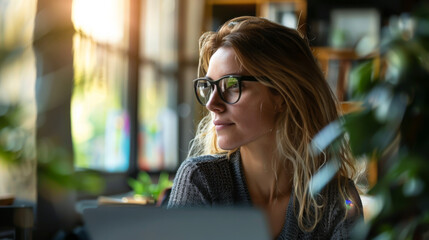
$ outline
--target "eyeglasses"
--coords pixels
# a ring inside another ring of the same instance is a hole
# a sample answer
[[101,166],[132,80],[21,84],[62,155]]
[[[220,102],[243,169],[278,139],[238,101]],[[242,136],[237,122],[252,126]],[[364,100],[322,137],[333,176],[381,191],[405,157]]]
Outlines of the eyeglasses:
[[256,77],[250,76],[228,75],[214,81],[206,77],[200,78],[194,80],[194,88],[197,99],[201,105],[205,106],[210,99],[210,97],[214,90],[215,85],[216,86],[218,94],[223,101],[228,104],[234,104],[238,102],[241,96],[241,81],[257,81]]

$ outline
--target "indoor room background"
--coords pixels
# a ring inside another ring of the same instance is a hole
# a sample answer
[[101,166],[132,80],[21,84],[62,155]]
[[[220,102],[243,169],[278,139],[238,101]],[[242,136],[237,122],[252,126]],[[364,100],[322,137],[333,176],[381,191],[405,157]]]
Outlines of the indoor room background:
[[[392,0],[352,0],[135,0],[0,0],[0,197],[14,201],[12,205],[28,206],[34,219],[29,228],[36,232],[36,239],[51,239],[61,233],[67,233],[81,225],[82,221],[76,207],[79,202],[103,196],[110,196],[133,191],[128,181],[145,171],[155,183],[161,173],[167,173],[171,181],[180,163],[184,160],[197,123],[205,110],[195,102],[191,80],[197,78],[199,36],[206,31],[215,30],[227,20],[242,15],[263,16],[286,26],[298,29],[308,40],[332,89],[344,106],[352,101],[350,75],[360,63],[371,59],[376,65],[383,34],[394,23],[411,24],[410,14],[420,1]],[[371,187],[377,182],[377,176],[383,172],[378,163],[370,162],[364,183]]]

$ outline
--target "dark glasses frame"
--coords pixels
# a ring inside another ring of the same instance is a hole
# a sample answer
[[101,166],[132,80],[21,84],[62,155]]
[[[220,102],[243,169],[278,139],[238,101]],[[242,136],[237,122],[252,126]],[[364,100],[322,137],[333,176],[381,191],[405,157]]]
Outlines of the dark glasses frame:
[[[244,81],[258,81],[256,77],[251,76],[231,75],[225,75],[217,80],[213,80],[208,77],[196,78],[198,79],[193,80],[194,84],[194,89],[195,95],[198,101],[202,106],[206,106],[208,104],[202,102],[199,97],[197,85],[199,81],[203,80],[208,82],[210,85],[211,90],[209,98],[210,100],[211,95],[213,92],[213,87],[216,86],[216,90],[222,101],[228,104],[234,104],[238,102],[240,100],[242,91],[241,90],[241,82]],[[224,97],[220,89],[219,82],[226,78],[235,78],[238,80],[239,94],[239,95],[236,101],[232,102],[228,102]]]

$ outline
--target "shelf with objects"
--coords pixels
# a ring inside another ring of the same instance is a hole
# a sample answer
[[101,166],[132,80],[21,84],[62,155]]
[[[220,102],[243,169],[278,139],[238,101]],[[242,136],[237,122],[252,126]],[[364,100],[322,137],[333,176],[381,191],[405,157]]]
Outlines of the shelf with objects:
[[223,23],[232,18],[240,16],[257,16],[266,18],[289,27],[298,28],[303,33],[305,33],[305,25],[307,14],[307,0],[226,0],[206,0],[205,5],[205,13],[204,30],[217,30]]

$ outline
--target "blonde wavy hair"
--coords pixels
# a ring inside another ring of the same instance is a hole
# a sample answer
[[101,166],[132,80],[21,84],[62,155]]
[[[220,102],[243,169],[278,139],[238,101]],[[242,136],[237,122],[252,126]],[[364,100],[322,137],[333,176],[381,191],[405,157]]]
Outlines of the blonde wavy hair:
[[[280,166],[288,167],[293,173],[293,179],[292,183],[295,196],[294,203],[298,203],[299,208],[297,214],[300,228],[305,231],[313,230],[321,218],[326,203],[318,201],[309,191],[311,178],[334,154],[339,161],[339,170],[335,178],[338,182],[339,191],[344,200],[348,197],[347,192],[347,185],[341,176],[356,179],[354,161],[350,154],[347,144],[343,143],[339,151],[331,152],[327,151],[316,157],[312,154],[311,143],[312,139],[320,130],[333,121],[338,119],[337,101],[326,81],[318,65],[306,40],[301,36],[299,32],[262,18],[254,17],[238,17],[227,22],[216,32],[206,32],[200,38],[199,76],[205,76],[207,72],[210,58],[220,47],[230,47],[234,49],[238,60],[247,72],[258,78],[259,82],[272,89],[283,97],[286,110],[276,119],[276,127],[277,157],[283,161]],[[195,137],[191,143],[189,157],[210,154],[232,154],[235,150],[226,151],[217,146],[217,137],[211,117],[209,112],[199,123]]]

